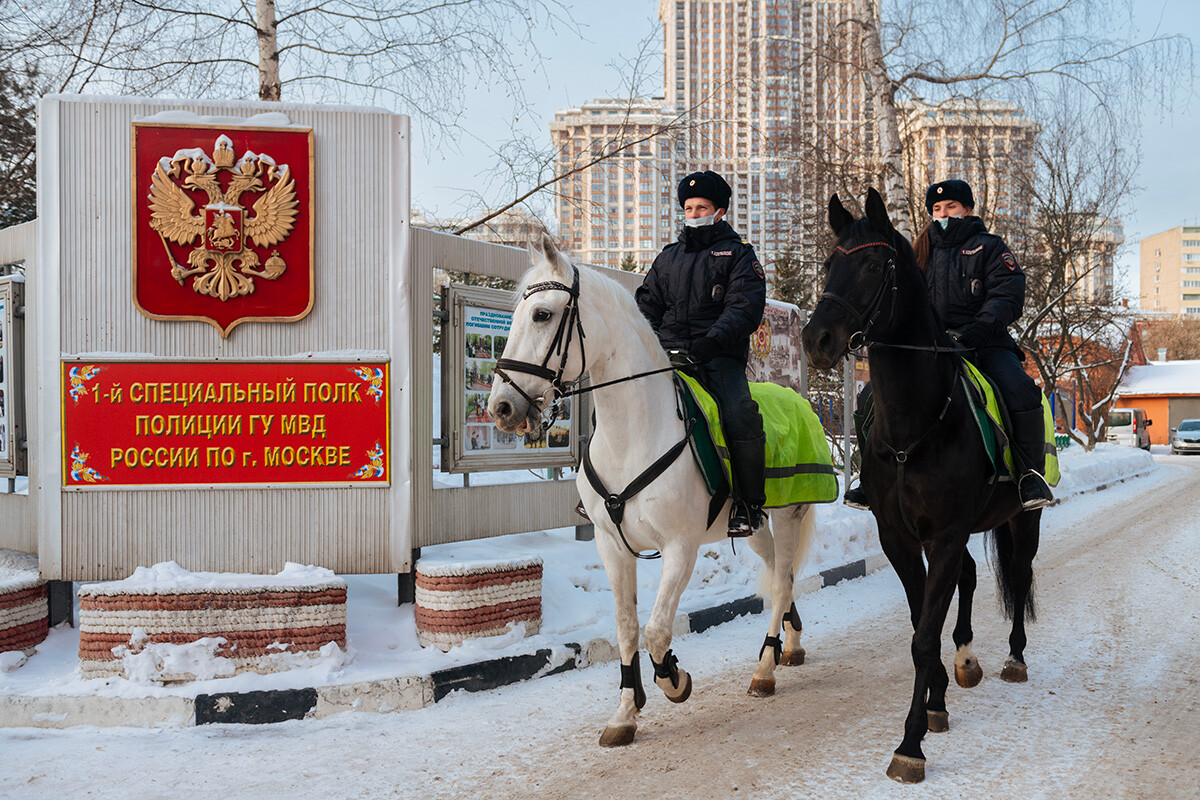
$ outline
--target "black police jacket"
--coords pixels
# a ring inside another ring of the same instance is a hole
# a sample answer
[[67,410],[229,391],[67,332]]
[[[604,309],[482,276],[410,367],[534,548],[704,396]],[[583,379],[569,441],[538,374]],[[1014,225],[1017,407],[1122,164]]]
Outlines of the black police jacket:
[[937,222],[930,226],[931,248],[926,273],[928,297],[947,328],[961,332],[973,327],[984,334],[984,346],[1008,348],[1021,353],[1006,328],[1022,314],[1025,291],[1025,275],[1002,239],[987,232],[986,226],[977,216],[952,220],[944,231]]
[[656,259],[636,293],[638,307],[650,322],[664,349],[685,348],[695,339],[707,335],[717,339],[721,349],[719,354],[745,362],[748,356],[749,340],[760,324],[764,313],[766,294],[765,277],[752,246],[745,244],[728,223],[722,220],[711,226],[683,229],[679,241],[665,247]]

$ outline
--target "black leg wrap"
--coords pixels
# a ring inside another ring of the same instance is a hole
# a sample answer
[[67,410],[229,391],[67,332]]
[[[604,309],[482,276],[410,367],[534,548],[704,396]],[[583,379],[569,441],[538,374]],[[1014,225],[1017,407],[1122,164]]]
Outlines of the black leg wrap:
[[796,632],[802,632],[802,622],[796,606],[793,601],[788,612],[783,617],[783,621],[790,624]]
[[663,663],[656,662],[651,655],[651,658],[656,678],[659,679],[669,678],[673,688],[678,689],[679,685],[679,673],[677,665],[677,659],[670,649],[664,654]]
[[780,638],[776,636],[771,636],[766,636],[758,657],[760,661],[768,646],[773,648],[774,657],[774,661],[777,666],[780,663],[782,651],[782,643]]
[[635,652],[631,665],[620,664],[621,678],[620,689],[630,688],[634,690],[635,707],[640,710],[646,704],[646,695],[642,684],[640,670],[640,652]]

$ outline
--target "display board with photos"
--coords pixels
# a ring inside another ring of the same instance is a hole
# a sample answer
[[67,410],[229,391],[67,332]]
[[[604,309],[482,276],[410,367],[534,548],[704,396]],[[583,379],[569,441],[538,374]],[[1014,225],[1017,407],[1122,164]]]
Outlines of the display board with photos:
[[577,463],[577,422],[573,413],[573,398],[560,401],[559,415],[549,427],[522,434],[501,432],[487,413],[487,404],[495,374],[496,361],[502,356],[512,322],[513,292],[453,284],[443,292],[443,308],[449,313],[443,321],[441,345],[442,359],[443,417],[441,470],[454,473],[521,468],[572,466]]
[[11,478],[24,473],[25,465],[24,453],[18,445],[22,436],[23,414],[21,371],[20,319],[16,312],[22,304],[23,284],[10,276],[0,278],[0,477]]

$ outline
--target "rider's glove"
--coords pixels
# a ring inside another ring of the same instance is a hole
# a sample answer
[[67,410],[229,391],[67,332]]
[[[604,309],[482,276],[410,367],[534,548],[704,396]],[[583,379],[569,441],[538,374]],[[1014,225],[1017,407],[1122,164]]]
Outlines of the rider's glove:
[[708,336],[703,336],[692,341],[689,347],[688,354],[695,363],[700,364],[707,363],[717,356],[720,350],[720,346],[716,339]]
[[962,347],[967,349],[976,350],[986,345],[987,341],[987,334],[982,325],[976,324],[965,327],[958,336],[958,344]]

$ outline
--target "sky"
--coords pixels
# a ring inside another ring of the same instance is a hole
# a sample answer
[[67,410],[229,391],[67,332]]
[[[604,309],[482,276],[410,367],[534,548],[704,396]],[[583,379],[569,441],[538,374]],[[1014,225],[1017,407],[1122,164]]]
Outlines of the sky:
[[[556,111],[606,96],[626,96],[621,70],[614,66],[636,56],[642,43],[650,36],[651,72],[642,87],[642,94],[661,94],[661,47],[656,0],[609,0],[603,3],[568,3],[578,31],[563,29],[542,32],[538,45],[546,59],[539,69],[530,64],[522,81],[528,108],[515,116],[511,99],[480,81],[463,112],[463,133],[453,140],[432,141],[414,124],[412,197],[416,207],[440,217],[468,214],[481,207],[476,192],[494,206],[515,196],[509,185],[493,178],[498,162],[494,148],[515,135],[527,136],[538,147],[548,144],[548,125]],[[1172,106],[1163,106],[1148,97],[1141,110],[1142,131],[1129,131],[1130,137],[1142,153],[1136,183],[1141,189],[1125,221],[1126,248],[1118,263],[1118,286],[1135,298],[1137,294],[1137,241],[1181,224],[1200,224],[1200,150],[1191,145],[1200,129],[1200,68],[1192,65],[1192,76],[1178,75],[1176,86],[1193,84],[1191,94],[1178,99]],[[1133,19],[1141,34],[1183,33],[1200,48],[1200,4],[1192,0],[1133,0]]]

